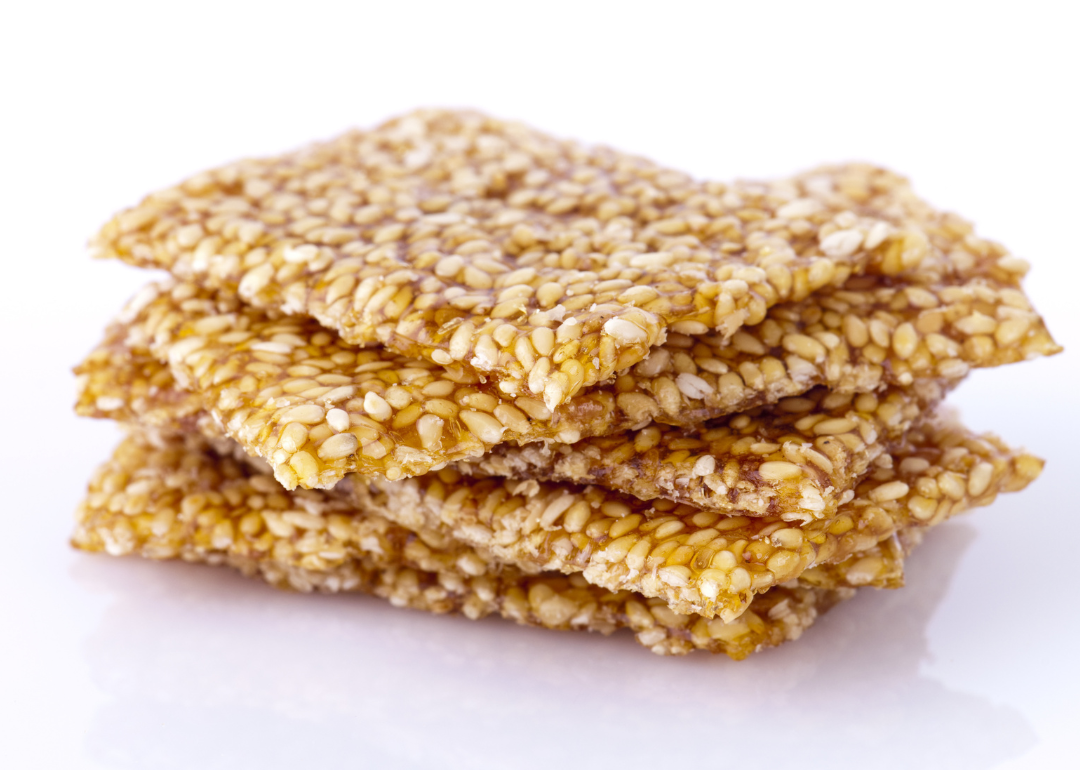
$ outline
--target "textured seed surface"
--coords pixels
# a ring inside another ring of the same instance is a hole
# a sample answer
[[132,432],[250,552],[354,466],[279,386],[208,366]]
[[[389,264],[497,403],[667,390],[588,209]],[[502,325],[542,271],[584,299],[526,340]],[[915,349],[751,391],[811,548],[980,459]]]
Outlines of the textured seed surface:
[[[410,357],[471,368],[497,383],[503,394],[540,400],[550,409],[645,358],[668,334],[732,336],[742,326],[760,324],[769,307],[844,285],[851,276],[864,273],[902,282],[917,273],[920,287],[975,277],[991,292],[1015,289],[1027,266],[997,245],[975,237],[969,224],[918,201],[903,178],[863,164],[824,169],[775,183],[707,183],[609,149],[583,146],[472,112],[422,111],[280,157],[234,163],[150,196],[106,225],[94,242],[97,253],[147,267],[162,267],[211,289],[237,293],[252,306],[311,316],[352,344],[381,344]],[[977,308],[955,324],[981,351],[1015,344],[1028,333],[1028,323]],[[921,365],[925,358],[908,328],[882,321],[871,333],[852,323],[850,338],[872,340],[876,351]],[[813,360],[828,358],[830,348],[809,334],[784,339],[787,353]]]
[[[805,569],[865,549],[907,525],[932,525],[970,506],[988,504],[1001,489],[1021,488],[1037,476],[1043,464],[1032,456],[1009,449],[993,436],[975,437],[947,418],[932,416],[877,455],[868,473],[838,496],[833,515],[801,522],[774,515],[728,515],[665,499],[643,500],[607,488],[548,481],[471,477],[452,467],[414,479],[390,481],[381,476],[355,477],[349,486],[359,508],[372,510],[412,528],[429,528],[491,550],[501,559],[525,568],[581,572],[592,582],[614,590],[632,590],[663,599],[678,611],[735,618],[757,589],[795,577]],[[751,417],[739,414],[729,424],[748,427]],[[821,439],[843,443],[839,438],[858,435],[833,433]],[[787,461],[770,461],[778,465],[800,466]]]
[[812,585],[818,587],[828,587],[845,585],[855,587],[898,588],[904,586],[904,559],[923,539],[927,529],[917,526],[908,526],[870,548],[855,553],[839,562],[818,565],[809,569],[800,575],[798,582],[804,585]]
[[[942,399],[945,388],[935,381],[919,381],[919,388],[890,388],[865,399],[817,388],[798,397],[691,428],[680,428],[654,423],[638,431],[581,440],[573,444],[535,443],[522,446],[501,445],[479,459],[457,463],[458,470],[475,475],[525,479],[530,478],[598,485],[627,492],[645,501],[660,498],[708,510],[754,516],[777,516],[790,522],[833,518],[841,499],[892,441],[899,440],[918,418]],[[834,427],[823,436],[820,427],[831,423]]]
[[534,626],[610,631],[629,626],[643,645],[662,655],[704,648],[736,657],[798,636],[818,614],[861,587],[902,585],[904,558],[932,525],[1037,478],[1043,462],[990,436],[974,436],[934,407],[970,371],[1060,351],[1018,285],[1028,265],[915,197],[904,179],[864,164],[825,168],[776,183],[710,184],[608,149],[584,147],[473,113],[424,111],[277,158],[245,161],[199,175],[116,216],[93,242],[98,254],[174,273],[136,296],[77,372],[79,413],[127,422],[131,433],[93,479],[72,541],[82,549],[231,565],[279,586],[303,590],[365,590],[405,606],[477,617],[494,613]]
[[346,498],[333,492],[281,489],[269,474],[253,468],[250,462],[214,452],[202,438],[188,436],[155,443],[132,434],[93,476],[78,515],[72,543],[83,550],[160,559],[174,558],[230,566],[280,587],[303,591],[364,591],[387,599],[396,606],[439,612],[460,612],[473,619],[496,613],[519,623],[555,629],[591,630],[606,634],[629,627],[639,642],[657,654],[684,654],[697,648],[741,658],[756,650],[799,637],[821,612],[854,593],[846,576],[860,558],[888,559],[890,574],[902,569],[903,551],[878,547],[816,574],[813,586],[796,581],[755,598],[752,609],[730,623],[674,613],[660,601],[625,591],[611,592],[589,584],[580,575],[534,574],[492,562],[488,554],[429,530],[412,531],[370,512],[355,509]]
[[[991,435],[976,436],[946,418],[913,429],[857,485],[850,500],[842,504],[833,518],[794,525],[777,517],[727,516],[664,500],[644,501],[600,487],[543,482],[469,478],[450,468],[419,478],[390,483],[377,477],[352,479],[351,492],[358,505],[412,528],[430,528],[491,551],[498,559],[527,568],[582,573],[589,582],[614,590],[631,590],[663,600],[675,611],[732,619],[744,611],[754,593],[791,579],[816,564],[844,559],[910,526],[932,526],[961,511],[991,502],[998,492],[1022,489],[1041,472],[1042,462],[1031,455],[1011,449]],[[909,488],[905,495],[875,502],[873,491],[900,482]],[[982,485],[989,465],[991,479],[977,496],[968,492],[967,480],[974,473]],[[567,526],[568,513],[588,511]]]
[[[472,369],[452,362],[445,367],[376,349],[354,349],[310,319],[269,315],[227,297],[216,297],[187,284],[146,287],[110,329],[104,342],[80,367],[79,413],[160,423],[147,401],[173,378],[202,399],[205,409],[250,453],[271,461],[285,486],[329,487],[349,471],[386,474],[390,479],[420,474],[449,461],[480,456],[498,442],[558,441],[565,443],[640,427],[650,422],[695,426],[708,419],[797,395],[821,383],[841,392],[867,392],[886,384],[921,387],[934,378],[953,383],[973,367],[998,365],[1058,350],[1018,290],[993,292],[977,281],[938,290],[940,300],[929,290],[911,300],[910,292],[855,278],[842,289],[799,304],[774,306],[762,324],[739,331],[729,344],[716,336],[692,337],[674,333],[644,361],[550,412],[537,398],[507,396],[493,381],[482,381]],[[1021,314],[1028,330],[1008,345],[974,344],[950,325],[949,318],[967,318],[976,305],[989,312]],[[337,433],[353,432],[359,448],[351,455],[320,454],[316,443],[327,440],[326,431],[308,433],[314,452],[284,435],[297,418],[314,419],[325,413],[326,427]],[[903,359],[872,343],[865,318],[888,340],[891,327],[905,324],[928,331],[915,352]],[[829,353],[816,362],[785,351],[785,338],[806,336]],[[169,394],[195,420],[198,397]],[[291,459],[300,450],[309,458],[310,476],[297,473]],[[697,483],[690,500],[708,506],[707,495]],[[293,411],[309,404],[319,409]]]
[[[566,444],[497,445],[494,451],[460,467],[464,472],[509,477],[596,483],[647,499],[659,497],[712,510],[804,520],[828,518],[834,514],[840,498],[884,450],[886,441],[897,438],[927,409],[939,401],[945,388],[933,380],[919,380],[913,389],[890,388],[873,396],[832,393],[819,387],[801,396],[692,429],[653,424],[641,430]],[[236,398],[232,380],[216,377],[221,391],[213,417],[195,420],[209,436],[220,435],[220,424],[250,452],[274,464],[279,481],[303,480],[292,461],[302,450],[326,482],[334,482],[350,468],[384,469],[388,454],[369,459],[361,449],[363,440],[372,436],[358,428],[324,428],[313,456],[310,423],[324,414],[322,405],[296,401],[277,387],[263,388],[257,400]],[[440,397],[453,383],[428,377],[402,385],[402,369],[385,369],[358,374],[352,398],[336,411],[370,429],[366,414],[377,407],[381,423],[398,421],[387,401],[368,388],[381,388],[390,400],[419,412],[416,400],[435,387]],[[424,435],[424,418],[444,421],[436,427],[442,447],[448,447],[451,436],[466,436],[457,443],[505,430],[496,416],[513,407],[505,403],[488,413],[467,408],[444,419],[430,414],[412,420],[393,436],[434,454],[434,442]],[[187,403],[161,385],[126,411],[129,421],[138,421],[140,411],[154,410],[157,426],[168,427],[163,418],[171,405]],[[268,418],[248,416],[244,425],[260,425],[271,438],[258,443],[233,427],[235,410],[250,403],[265,404]],[[152,363],[133,353],[129,370],[114,380],[123,383],[153,373]],[[482,401],[486,394],[471,390],[457,400],[468,406],[491,406]],[[285,392],[313,386],[304,376],[285,380]],[[96,389],[88,389],[79,401],[93,407],[101,397]],[[183,433],[190,421],[186,411],[178,410],[175,431]],[[111,389],[108,397],[123,402],[125,390]],[[460,455],[447,451],[434,457],[441,463]],[[824,436],[820,426],[833,426]],[[161,310],[167,313],[171,303],[163,303]],[[568,429],[560,422],[559,436]],[[392,450],[402,456],[400,443]],[[257,359],[260,370],[268,363]]]

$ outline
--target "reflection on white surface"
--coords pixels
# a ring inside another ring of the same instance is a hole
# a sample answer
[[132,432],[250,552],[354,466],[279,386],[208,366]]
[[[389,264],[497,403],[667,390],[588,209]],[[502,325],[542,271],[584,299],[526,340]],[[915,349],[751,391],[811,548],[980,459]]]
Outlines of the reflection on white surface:
[[910,560],[907,587],[896,591],[868,591],[834,610],[797,643],[737,663],[700,653],[676,660],[653,657],[628,637],[544,632],[493,619],[478,621],[399,610],[371,597],[287,595],[222,569],[85,556],[74,563],[74,579],[112,594],[115,602],[84,645],[91,676],[111,701],[97,712],[86,739],[86,752],[103,766],[118,768],[271,768],[338,764],[344,757],[364,766],[486,768],[596,765],[664,766],[684,760],[705,768],[765,761],[773,768],[868,766],[884,768],[941,767],[989,768],[1031,749],[1037,736],[1018,710],[950,689],[920,672],[927,650],[925,627],[945,593],[958,558],[976,535],[967,523],[951,523],[934,532]]

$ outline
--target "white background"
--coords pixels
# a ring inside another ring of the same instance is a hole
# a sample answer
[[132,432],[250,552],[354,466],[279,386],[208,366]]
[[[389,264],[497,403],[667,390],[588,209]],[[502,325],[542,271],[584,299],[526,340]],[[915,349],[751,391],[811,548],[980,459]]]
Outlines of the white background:
[[[978,3],[512,3],[203,3],[5,2],[0,15],[0,315],[2,522],[0,611],[0,765],[20,768],[547,767],[994,768],[1080,767],[1076,562],[1080,546],[1076,448],[1080,341],[1078,49],[1076,5],[1068,2]],[[422,105],[473,106],[563,135],[637,152],[701,177],[778,176],[830,161],[869,159],[909,175],[924,198],[960,213],[1034,265],[1027,289],[1068,352],[1053,359],[978,373],[953,397],[973,427],[993,430],[1048,457],[1046,474],[1028,491],[939,529],[911,561],[906,589],[865,594],[834,611],[799,642],[738,664],[701,654],[681,659],[655,659],[628,638],[538,632],[495,620],[477,622],[398,611],[370,598],[285,595],[221,570],[78,554],[66,547],[72,513],[90,472],[117,440],[114,426],[72,418],[73,366],[95,343],[107,319],[147,276],[122,265],[89,261],[84,242],[114,211],[193,172],[241,156],[280,151]]]

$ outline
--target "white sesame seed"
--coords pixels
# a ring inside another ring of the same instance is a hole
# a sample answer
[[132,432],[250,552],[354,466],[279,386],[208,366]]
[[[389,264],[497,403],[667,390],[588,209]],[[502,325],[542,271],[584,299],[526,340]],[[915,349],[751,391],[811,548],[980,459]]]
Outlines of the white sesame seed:
[[683,372],[678,375],[676,379],[676,384],[681,393],[689,398],[698,399],[703,399],[715,393],[715,391],[706,380],[696,375],[687,372]]
[[864,234],[857,230],[839,230],[822,239],[820,243],[822,251],[828,257],[837,259],[849,257],[855,253],[863,243]]

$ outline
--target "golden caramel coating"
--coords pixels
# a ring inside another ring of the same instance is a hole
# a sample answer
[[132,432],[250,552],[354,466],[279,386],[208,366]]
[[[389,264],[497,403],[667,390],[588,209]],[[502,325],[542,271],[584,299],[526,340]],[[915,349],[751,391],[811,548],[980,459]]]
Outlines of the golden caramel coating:
[[[699,428],[676,428],[654,423],[637,432],[580,441],[575,444],[528,445],[519,449],[503,444],[474,463],[486,475],[597,483],[647,499],[662,497],[713,510],[805,520],[832,517],[842,495],[884,449],[884,441],[899,437],[927,407],[939,402],[944,389],[934,381],[920,379],[916,387],[855,396],[817,389],[768,409],[761,408]],[[385,465],[360,465],[354,457],[330,458],[324,448],[344,435],[360,446],[358,433],[369,426],[353,415],[369,401],[370,385],[381,370],[398,383],[383,391],[386,400],[402,406],[394,388],[422,399],[425,380],[402,383],[402,369],[364,370],[350,383],[291,376],[282,388],[262,389],[260,398],[275,414],[268,423],[274,444],[253,444],[252,437],[236,431],[236,380],[251,376],[227,362],[218,368],[179,359],[167,343],[160,356],[170,359],[186,380],[203,370],[207,396],[216,422],[204,417],[194,419],[210,437],[221,435],[218,425],[240,440],[246,451],[271,462],[278,480],[293,489],[297,456],[318,456],[325,464],[337,458],[336,475],[326,474],[323,486],[330,486],[355,467],[367,472],[385,469]],[[86,378],[77,409],[96,415],[104,398],[112,408],[112,416],[184,432],[192,419],[186,412],[189,402],[168,389],[168,380],[143,356],[124,359],[125,336],[154,340],[178,338],[181,346],[194,337],[167,333],[177,302],[174,294],[160,295],[143,309],[148,323],[133,328],[113,327],[104,344],[81,369]],[[338,430],[350,426],[351,432],[333,433],[327,425],[281,423],[308,409],[332,423],[335,393],[342,417]],[[251,344],[245,335],[264,331],[251,356],[270,353],[265,346],[283,343],[283,331],[270,336],[264,323],[243,333],[246,346]],[[466,433],[465,423],[449,417],[451,438]],[[178,412],[174,426],[165,423],[162,416],[176,403]],[[210,300],[190,298],[178,303],[190,307]],[[250,362],[264,370],[269,364],[264,355]],[[127,406],[125,388],[138,396]],[[120,370],[99,372],[97,362]],[[231,326],[225,333],[233,340],[240,332]],[[453,459],[461,454],[448,451],[438,459]],[[301,386],[300,403],[286,395],[297,391]],[[98,382],[115,385],[103,395]],[[316,445],[314,452],[303,449],[308,440]],[[392,436],[399,440],[408,435],[402,431]],[[234,368],[233,378],[221,374]],[[212,320],[236,316],[213,315]],[[253,402],[241,399],[241,408]]]
[[839,586],[888,588],[892,589],[904,586],[904,559],[922,540],[926,528],[912,524],[870,548],[855,553],[841,561],[816,565],[802,573],[798,579],[799,584],[827,588]]
[[91,479],[88,495],[79,510],[72,544],[84,550],[231,565],[280,587],[306,591],[364,591],[386,598],[396,605],[438,612],[458,611],[473,619],[495,612],[520,623],[550,628],[607,632],[630,627],[640,643],[660,654],[680,654],[699,648],[740,658],[760,648],[798,637],[819,613],[853,592],[847,585],[849,574],[861,585],[872,584],[858,560],[882,562],[881,572],[902,570],[903,548],[895,546],[876,548],[820,573],[813,588],[793,582],[756,598],[752,608],[732,623],[673,613],[662,602],[626,592],[613,593],[588,584],[580,575],[529,575],[516,568],[494,564],[473,548],[430,532],[415,533],[372,513],[352,509],[344,499],[327,492],[282,490],[271,477],[229,457],[216,454],[197,439],[174,438],[159,445],[149,444],[144,436],[130,435]]
[[965,509],[990,503],[999,492],[1022,489],[1042,471],[1042,460],[1008,447],[993,436],[975,436],[954,423],[942,419],[911,430],[890,454],[879,456],[872,471],[844,496],[834,518],[798,524],[775,517],[727,516],[664,500],[645,501],[597,486],[583,487],[564,483],[464,477],[452,467],[418,478],[389,482],[379,477],[350,477],[356,505],[414,529],[430,528],[489,551],[502,561],[532,568],[582,573],[589,582],[613,590],[631,590],[662,599],[677,613],[734,619],[746,608],[754,594],[796,577],[814,565],[844,559],[909,526],[932,526]]
[[[732,619],[744,610],[754,593],[793,578],[814,565],[839,560],[869,548],[904,527],[934,524],[965,508],[990,502],[1000,489],[1022,488],[1041,472],[1041,460],[1009,449],[992,437],[977,438],[944,420],[910,432],[886,454],[877,454],[871,474],[837,496],[835,514],[803,524],[778,516],[729,516],[664,499],[643,501],[599,486],[582,487],[565,483],[466,477],[452,467],[415,479],[391,482],[379,477],[353,477],[337,491],[351,491],[359,508],[376,512],[415,530],[432,530],[491,551],[500,559],[530,570],[582,571],[588,580],[612,590],[632,590],[663,599],[677,611]],[[843,446],[841,458],[851,449],[832,436],[827,439]],[[813,458],[802,446],[800,457]]]
[[[838,543],[827,543],[822,550],[823,558],[803,574],[811,573],[808,583],[819,587],[868,586],[883,588],[899,587],[903,582],[903,559],[920,542],[924,529],[931,525],[908,518],[899,523],[882,520],[875,509],[851,521],[841,520],[839,528],[845,533]],[[142,425],[129,425],[130,438],[140,445],[162,448],[186,447],[189,453],[209,453],[245,465],[249,474],[269,475],[273,472],[261,459],[248,456],[239,445],[227,438],[213,435],[178,433],[167,426],[163,429]],[[475,554],[491,567],[501,568],[504,564],[487,548],[462,544],[447,528],[436,523],[433,530],[422,515],[407,514],[395,516],[395,522],[407,521],[409,531],[419,533],[426,542],[438,543],[447,548],[452,543]],[[368,499],[369,492],[357,493],[355,484],[365,484],[363,477],[351,476],[333,489],[322,492],[337,501],[349,501],[348,509],[362,511],[355,501]],[[540,571],[536,564],[526,561],[513,566],[531,574]],[[878,460],[879,467],[892,465],[893,457]],[[933,524],[940,523],[944,518],[937,518]],[[848,575],[858,560],[858,566]]]
[[817,388],[800,396],[689,429],[653,423],[638,431],[586,439],[570,445],[557,443],[501,446],[477,460],[457,463],[458,470],[478,475],[595,484],[628,493],[645,501],[661,498],[707,510],[753,516],[769,516],[792,522],[833,518],[841,501],[849,498],[856,481],[885,450],[888,441],[899,439],[917,419],[944,396],[944,387],[933,381],[920,381],[917,389],[890,388],[880,393],[844,394]]
[[[854,595],[855,588],[821,588],[797,583],[780,587],[756,598],[754,606],[732,622],[673,613],[660,599],[650,599],[628,592],[609,592],[589,584],[579,575],[564,576],[550,573],[532,576],[504,571],[494,583],[477,588],[466,583],[460,592],[444,587],[445,576],[395,566],[369,571],[356,559],[326,572],[315,572],[265,559],[226,557],[222,563],[239,569],[249,576],[257,575],[280,589],[323,592],[363,591],[389,600],[393,605],[438,613],[459,612],[472,619],[495,613],[520,624],[548,629],[591,631],[607,635],[625,627],[632,630],[638,643],[658,655],[682,655],[697,650],[725,654],[738,661],[757,651],[799,638],[821,614]],[[202,561],[202,557],[185,555],[190,561]]]
[[[451,461],[480,456],[500,442],[571,441],[645,426],[650,421],[695,426],[704,420],[802,393],[821,382],[840,392],[868,391],[890,383],[925,388],[932,377],[954,382],[974,366],[991,366],[1058,351],[1041,322],[1017,289],[991,290],[978,281],[927,289],[886,287],[869,279],[855,279],[840,290],[815,294],[817,302],[774,306],[763,323],[737,332],[728,345],[717,336],[691,337],[673,334],[643,362],[551,411],[538,400],[524,396],[511,398],[464,366],[443,367],[376,349],[360,350],[347,346],[311,319],[269,316],[227,296],[214,296],[187,284],[148,287],[132,302],[100,348],[81,366],[80,414],[130,419],[118,411],[125,387],[153,393],[169,375],[153,368],[152,356],[167,362],[183,386],[202,395],[207,409],[248,452],[270,461],[284,486],[330,487],[347,472],[381,473],[392,479],[421,474]],[[131,372],[115,377],[109,370],[123,364],[129,355]],[[984,333],[994,317],[1002,319],[992,337]],[[707,493],[688,501],[709,506]]]
[[[97,253],[148,267],[162,267],[211,289],[237,293],[255,307],[311,316],[353,345],[382,344],[399,353],[448,366],[462,363],[497,383],[501,394],[540,400],[549,410],[642,360],[671,333],[731,337],[741,326],[763,322],[769,306],[798,301],[863,272],[884,276],[920,275],[932,285],[960,276],[979,276],[994,288],[1015,287],[1027,264],[973,235],[968,224],[919,202],[901,177],[863,164],[831,168],[772,183],[705,183],[609,149],[588,148],[472,112],[423,111],[276,158],[240,161],[151,196],[113,219],[94,240]],[[972,335],[994,336],[980,316],[971,321]],[[898,349],[910,351],[914,337],[901,326]]]
[[138,423],[179,434],[201,432],[210,435],[220,435],[204,405],[205,400],[201,394],[185,390],[178,386],[168,366],[158,361],[146,350],[134,349],[129,345],[127,327],[120,323],[113,323],[107,328],[104,340],[75,368],[77,395],[75,410],[79,416],[114,419],[126,424]]

